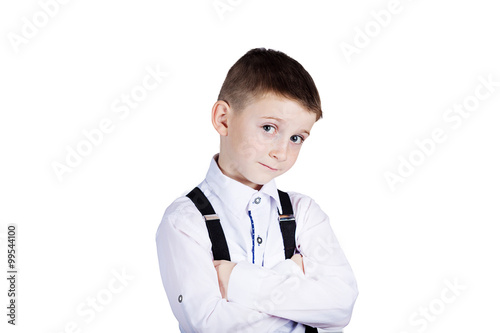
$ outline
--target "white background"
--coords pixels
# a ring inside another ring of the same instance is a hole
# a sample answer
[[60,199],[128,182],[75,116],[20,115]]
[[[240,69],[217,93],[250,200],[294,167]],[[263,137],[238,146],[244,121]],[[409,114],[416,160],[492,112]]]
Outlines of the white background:
[[[236,1],[220,18],[211,0],[197,1],[76,1],[60,4],[57,12],[35,34],[16,47],[11,42],[13,34],[22,36],[22,27],[42,10],[38,1],[3,1],[0,7],[0,89],[1,201],[0,218],[1,266],[6,275],[6,224],[18,224],[18,326],[6,324],[7,280],[0,282],[1,331],[60,333],[73,321],[82,332],[172,332],[179,331],[161,283],[156,254],[155,233],[166,206],[203,180],[211,158],[218,150],[218,137],[210,122],[210,111],[229,67],[250,48],[263,47],[281,50],[300,62],[312,74],[322,97],[324,116],[314,127],[293,170],[276,180],[280,189],[301,192],[313,197],[331,217],[332,226],[357,276],[360,293],[347,333],[482,332],[498,331],[499,296],[498,235],[500,187],[499,126],[500,86],[454,129],[443,118],[446,110],[474,95],[480,76],[500,82],[499,11],[488,0],[462,1],[401,0],[399,11],[381,31],[372,30],[369,43],[347,59],[340,48],[342,42],[353,45],[359,30],[375,22],[370,12],[386,9],[390,1]],[[68,146],[74,148],[85,138],[81,131],[95,129],[103,118],[112,119],[115,128],[60,181],[53,169],[53,162],[65,163]],[[392,191],[383,173],[398,173],[399,155],[406,159],[418,148],[414,141],[429,139],[434,128],[444,129],[447,138]],[[149,66],[170,73],[124,120],[112,111],[112,103],[141,83]],[[118,271],[133,277],[121,291],[113,294],[106,290]],[[431,307],[436,315],[420,324],[410,323],[420,309]],[[90,319],[88,300],[99,296],[108,303]],[[448,290],[447,281],[467,287],[455,294]],[[440,300],[442,293],[455,299],[447,304]],[[76,310],[88,309],[85,317]]]

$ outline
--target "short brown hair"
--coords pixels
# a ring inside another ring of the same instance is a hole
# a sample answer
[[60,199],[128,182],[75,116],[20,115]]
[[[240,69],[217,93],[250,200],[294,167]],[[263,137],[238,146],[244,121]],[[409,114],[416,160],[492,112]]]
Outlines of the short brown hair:
[[280,96],[296,101],[309,111],[316,114],[316,121],[322,117],[321,103],[318,91],[312,78],[309,73],[305,70],[301,64],[282,52],[263,48],[257,48],[249,51],[243,56],[230,68],[220,91],[218,99],[226,102],[237,111],[243,109],[254,99],[262,96],[268,93],[273,93]]

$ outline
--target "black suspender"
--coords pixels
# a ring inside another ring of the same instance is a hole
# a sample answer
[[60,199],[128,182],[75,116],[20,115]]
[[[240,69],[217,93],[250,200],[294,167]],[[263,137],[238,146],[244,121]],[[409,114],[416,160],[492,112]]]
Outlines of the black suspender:
[[203,193],[197,186],[187,195],[195,205],[200,212],[204,217],[212,245],[212,249],[214,260],[226,260],[230,261],[230,256],[228,247],[224,233],[221,226],[220,221],[209,201]]
[[293,214],[293,210],[290,199],[288,193],[278,190],[278,192],[282,208],[282,212],[279,216],[279,221],[283,239],[285,255],[285,259],[290,259],[293,255],[296,247],[295,240],[295,232],[296,226],[295,219]]
[[[203,216],[205,220],[209,235],[212,245],[212,249],[214,260],[226,260],[230,261],[230,255],[225,236],[219,219],[209,201],[201,190],[197,186],[192,191],[187,194],[187,198],[188,196]],[[278,190],[282,211],[279,217],[280,228],[282,233],[285,255],[285,259],[290,259],[293,255],[296,247],[295,238],[295,233],[296,225],[290,198],[288,193]],[[318,333],[317,329],[309,326],[305,325],[305,333]]]
[[[282,211],[279,217],[280,227],[282,234],[284,246],[285,256],[286,259],[290,259],[293,255],[296,247],[295,238],[295,231],[296,227],[295,218],[293,212],[293,208],[288,193],[278,190]],[[319,331],[315,328],[305,325],[305,333],[316,333]]]

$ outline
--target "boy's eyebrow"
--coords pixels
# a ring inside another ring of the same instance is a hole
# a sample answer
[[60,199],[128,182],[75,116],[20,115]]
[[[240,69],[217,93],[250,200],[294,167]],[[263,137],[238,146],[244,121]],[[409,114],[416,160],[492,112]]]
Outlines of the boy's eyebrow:
[[274,119],[278,121],[282,121],[282,119],[277,117],[268,116],[264,116],[261,118],[268,119]]
[[[279,121],[283,121],[283,119],[276,117],[269,116],[265,116],[261,118],[268,119],[273,119]],[[308,135],[310,135],[310,132],[304,129],[298,132],[304,132]]]

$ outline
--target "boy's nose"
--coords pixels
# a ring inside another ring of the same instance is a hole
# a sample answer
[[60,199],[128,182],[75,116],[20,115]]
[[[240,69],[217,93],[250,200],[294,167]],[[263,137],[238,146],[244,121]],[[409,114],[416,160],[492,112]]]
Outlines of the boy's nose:
[[278,142],[274,145],[272,150],[270,151],[270,155],[271,157],[276,159],[281,162],[282,161],[286,161],[287,157],[287,147],[288,141],[284,142]]

